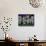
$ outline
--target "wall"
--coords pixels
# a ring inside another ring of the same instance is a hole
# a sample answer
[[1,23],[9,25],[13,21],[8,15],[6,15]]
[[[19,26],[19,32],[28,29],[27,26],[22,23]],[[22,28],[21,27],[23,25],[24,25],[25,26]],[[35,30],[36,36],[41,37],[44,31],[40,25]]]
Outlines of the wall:
[[[30,38],[28,37],[32,37],[35,33],[36,34],[38,39],[40,40],[44,40],[45,38],[44,34],[45,35],[46,34],[45,31],[45,27],[44,29],[45,25],[45,21],[43,20],[45,20],[45,16],[43,15],[46,15],[45,11],[46,13],[46,7],[43,3],[43,7],[38,8],[34,8],[30,5],[28,0],[0,0],[0,20],[2,16],[3,18],[4,16],[8,17],[12,17],[13,19],[12,25],[10,31],[7,32],[9,33],[18,40],[26,40]],[[23,13],[28,14],[35,14],[35,26],[33,27],[19,27],[18,24],[18,14],[23,14],[21,13],[25,14]],[[2,35],[2,32],[4,35],[3,31],[0,31],[0,35]],[[4,37],[0,36],[0,39],[4,39]]]

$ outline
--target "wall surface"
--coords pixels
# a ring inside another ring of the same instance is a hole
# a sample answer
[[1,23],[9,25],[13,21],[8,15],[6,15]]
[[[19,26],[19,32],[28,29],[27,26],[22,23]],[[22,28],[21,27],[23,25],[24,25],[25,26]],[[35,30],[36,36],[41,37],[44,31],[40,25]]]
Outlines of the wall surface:
[[[30,5],[28,0],[0,0],[0,22],[4,16],[8,17],[12,17],[13,18],[12,23],[12,25],[9,32],[8,30],[8,34],[9,33],[15,38],[18,40],[26,40],[30,38],[28,37],[32,37],[34,34],[38,37],[36,38],[40,40],[45,40],[45,36],[46,38],[45,34],[46,34],[45,31],[46,33],[44,26],[45,28],[45,19],[46,11],[46,7],[43,3],[43,6],[38,8],[34,8]],[[19,27],[18,24],[18,14],[34,14],[35,16],[35,23],[34,27],[30,26],[26,27]],[[4,35],[3,37],[4,34],[2,30],[0,28],[0,39],[4,39]]]

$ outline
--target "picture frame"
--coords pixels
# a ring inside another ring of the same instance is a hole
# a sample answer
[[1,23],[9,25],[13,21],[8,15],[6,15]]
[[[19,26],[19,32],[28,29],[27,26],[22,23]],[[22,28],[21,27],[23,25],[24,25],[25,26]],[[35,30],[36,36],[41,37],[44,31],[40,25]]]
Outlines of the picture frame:
[[18,14],[18,26],[34,26],[34,14]]

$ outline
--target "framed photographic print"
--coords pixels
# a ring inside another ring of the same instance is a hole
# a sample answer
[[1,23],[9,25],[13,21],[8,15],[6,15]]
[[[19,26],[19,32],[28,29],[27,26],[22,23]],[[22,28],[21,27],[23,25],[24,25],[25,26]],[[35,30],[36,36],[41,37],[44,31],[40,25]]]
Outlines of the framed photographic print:
[[21,26],[34,26],[34,14],[18,14],[18,25]]

